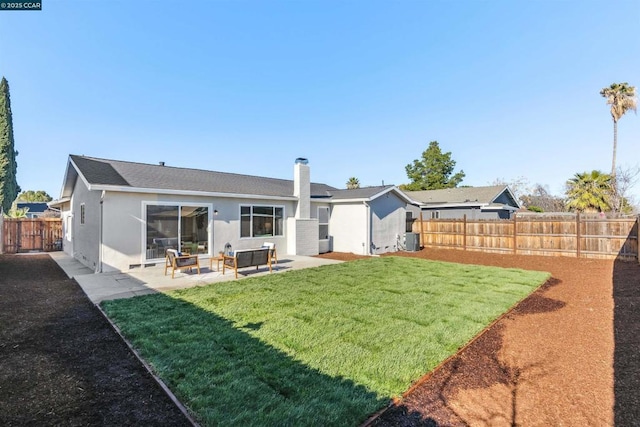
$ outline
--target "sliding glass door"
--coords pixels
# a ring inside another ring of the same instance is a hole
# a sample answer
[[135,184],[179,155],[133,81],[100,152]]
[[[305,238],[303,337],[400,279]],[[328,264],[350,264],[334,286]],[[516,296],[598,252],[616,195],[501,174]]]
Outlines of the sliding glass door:
[[164,258],[167,249],[173,249],[194,254],[209,254],[209,234],[208,229],[210,210],[208,206],[194,205],[145,204],[144,214],[146,221],[145,237],[146,247],[146,260]]

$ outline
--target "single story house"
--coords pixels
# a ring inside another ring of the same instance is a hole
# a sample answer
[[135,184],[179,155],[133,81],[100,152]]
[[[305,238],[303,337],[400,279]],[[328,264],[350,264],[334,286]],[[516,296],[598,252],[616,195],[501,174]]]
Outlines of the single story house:
[[465,187],[433,190],[413,191],[403,191],[406,195],[415,201],[412,211],[416,216],[422,214],[423,219],[462,219],[465,215],[469,220],[488,219],[510,219],[514,212],[518,211],[521,207],[517,199],[507,185],[497,185],[499,186]]
[[44,216],[45,211],[49,208],[47,202],[16,202],[16,209],[28,209],[26,213],[26,218],[36,218]]
[[259,247],[266,242],[276,243],[278,255],[312,255],[332,251],[374,254],[397,250],[400,236],[404,233],[407,205],[412,201],[401,191],[392,185],[345,190],[310,181],[310,168],[306,159],[296,158],[292,180],[166,166],[71,155],[68,160],[60,198],[48,205],[60,209],[63,220],[63,250],[97,272],[122,270],[162,262],[167,248],[197,253],[204,257],[216,256],[219,252]]

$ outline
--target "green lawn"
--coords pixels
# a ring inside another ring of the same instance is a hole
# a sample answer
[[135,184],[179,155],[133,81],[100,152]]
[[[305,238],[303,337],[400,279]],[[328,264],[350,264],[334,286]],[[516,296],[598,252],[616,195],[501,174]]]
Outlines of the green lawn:
[[161,294],[104,302],[103,308],[177,396],[192,410],[203,425],[357,425],[466,343],[491,322],[529,294],[549,277],[549,273],[447,263],[400,257],[382,257],[252,278]]

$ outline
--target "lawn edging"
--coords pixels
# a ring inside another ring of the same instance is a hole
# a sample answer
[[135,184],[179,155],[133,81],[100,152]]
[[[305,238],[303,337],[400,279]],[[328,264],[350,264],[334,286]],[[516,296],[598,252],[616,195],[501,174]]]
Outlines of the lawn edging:
[[141,356],[138,352],[123,334],[118,326],[112,321],[99,304],[94,304],[95,306],[113,329],[124,342],[133,354],[137,358],[154,380],[161,388],[169,398],[178,408],[192,425],[194,427],[202,427],[195,419],[189,412],[185,405],[180,401],[170,389],[155,373],[151,367]]
[[553,284],[553,277],[549,277],[546,281],[532,291],[529,295],[517,302],[508,310],[499,316],[468,342],[460,348],[452,355],[448,357],[439,364],[432,370],[421,377],[417,380],[398,398],[393,398],[389,404],[372,415],[363,423],[358,427],[369,427],[385,413],[391,408],[400,404],[415,390],[421,386],[453,360],[455,358],[488,332],[493,327],[513,312],[519,305],[539,291],[547,286]]

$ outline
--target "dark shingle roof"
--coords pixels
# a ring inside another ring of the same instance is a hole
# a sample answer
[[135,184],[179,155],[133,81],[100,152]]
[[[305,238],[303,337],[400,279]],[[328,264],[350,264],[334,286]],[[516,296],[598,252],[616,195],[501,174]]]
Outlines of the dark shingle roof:
[[17,208],[29,208],[29,213],[42,213],[46,211],[49,205],[45,202],[16,202]]
[[[70,155],[71,159],[85,179],[92,185],[103,185],[155,190],[162,189],[170,190],[255,195],[293,197],[293,181],[280,179],[202,170],[95,158],[75,155]],[[323,184],[311,183],[311,196],[328,197],[336,188]]]
[[353,189],[332,190],[331,192],[332,200],[364,199],[368,199],[384,191],[394,187],[395,186],[389,185],[384,186],[376,186]]
[[412,191],[405,191],[406,194],[413,199],[424,204],[463,203],[476,202],[484,204],[492,203],[502,192],[506,190],[506,186],[502,185],[497,186],[475,187],[465,187],[434,190]]

